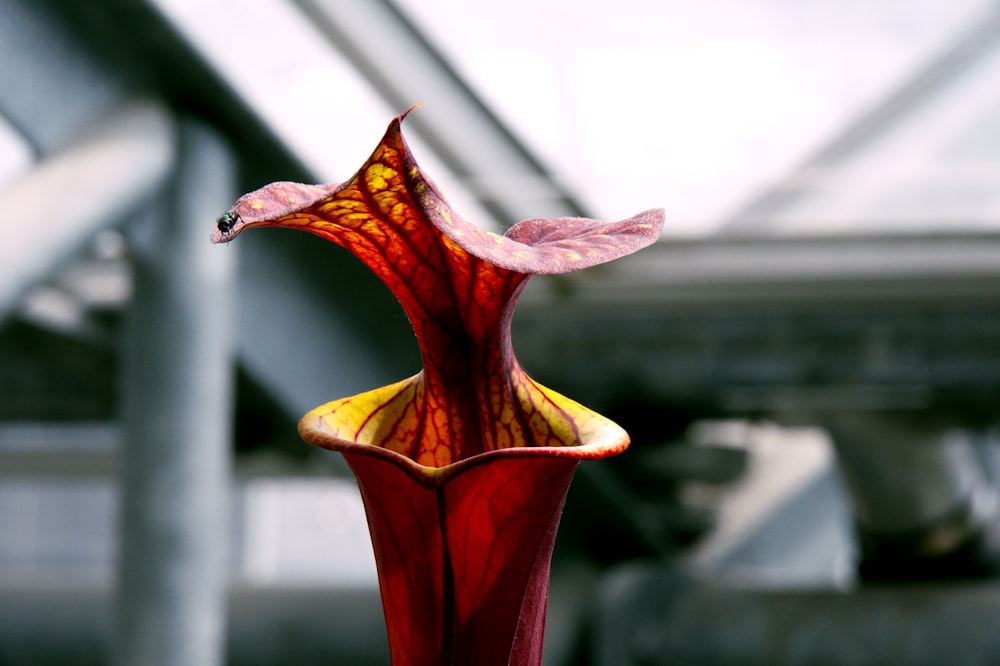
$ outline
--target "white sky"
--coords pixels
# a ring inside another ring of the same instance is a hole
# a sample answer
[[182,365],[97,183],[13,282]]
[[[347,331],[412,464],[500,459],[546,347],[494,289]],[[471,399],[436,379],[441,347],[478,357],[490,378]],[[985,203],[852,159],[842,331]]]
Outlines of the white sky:
[[[609,3],[524,0],[491,3],[456,0],[397,0],[493,109],[599,217],[620,218],[656,205],[667,208],[669,234],[709,231],[768,182],[778,179],[870,105],[874,104],[942,48],[989,3],[984,0],[620,0]],[[328,182],[348,177],[370,153],[390,118],[403,110],[390,108],[286,0],[155,0],[160,7],[276,130]],[[478,205],[415,136],[409,136],[419,161],[465,218],[477,221]]]
[[601,217],[619,217],[656,204],[667,208],[668,224],[675,232],[710,228],[768,182],[778,178],[820,146],[860,112],[875,103],[943,47],[988,4],[978,0],[615,0],[612,11],[601,11],[608,3],[511,0],[501,3],[468,3],[457,0],[398,0],[427,31],[489,104],[584,196]]

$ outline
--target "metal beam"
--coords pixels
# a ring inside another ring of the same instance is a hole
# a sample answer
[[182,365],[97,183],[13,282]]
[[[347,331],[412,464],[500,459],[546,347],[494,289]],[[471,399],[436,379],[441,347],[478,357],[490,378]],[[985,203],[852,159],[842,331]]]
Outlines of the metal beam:
[[225,209],[234,197],[235,171],[233,160],[221,139],[202,126],[189,122],[181,124],[178,171],[166,205],[152,210],[152,226],[139,228],[132,234],[135,280],[125,347],[124,408],[125,440],[121,455],[122,506],[118,579],[118,620],[117,663],[157,666],[210,666],[222,663],[230,466],[234,339],[232,301],[235,253],[209,245],[208,232],[218,211]]
[[995,308],[1000,296],[1000,236],[986,234],[941,234],[922,237],[728,238],[709,241],[662,242],[620,262],[601,267],[553,290],[550,280],[534,280],[521,297],[513,324],[513,340],[523,365],[538,378],[596,405],[626,395],[715,413],[810,412],[862,408],[922,410],[932,407],[957,418],[995,418],[995,403],[1000,392],[1000,321]]
[[1000,516],[997,491],[990,483],[981,458],[970,439],[942,427],[909,423],[906,419],[880,414],[839,413],[826,416],[823,421],[829,430],[837,452],[838,468],[850,494],[860,546],[858,572],[866,581],[906,581],[950,578],[996,576],[1000,569]]
[[400,111],[419,101],[429,107],[428,112],[411,115],[408,121],[456,174],[466,182],[487,209],[503,224],[508,225],[519,220],[545,216],[585,216],[584,207],[513,134],[474,92],[414,23],[389,0],[295,0],[298,5],[337,48],[345,54],[371,83],[374,89]]
[[658,310],[684,311],[720,308],[728,314],[738,310],[757,313],[799,304],[825,310],[832,303],[854,305],[878,301],[900,304],[910,302],[953,304],[957,301],[995,302],[1000,293],[1000,233],[917,233],[903,236],[864,234],[838,235],[805,234],[778,236],[730,235],[708,239],[662,241],[625,260],[592,270],[597,279],[588,280],[586,273],[579,275],[579,290],[565,284],[546,292],[552,281],[536,280],[519,301],[520,317],[546,313],[553,308],[601,317],[606,314],[593,308],[606,307],[648,314]]
[[[71,3],[41,3],[30,0],[5,0],[0,17],[0,94],[0,113],[34,149],[39,156],[46,157],[63,148],[88,126],[105,116],[120,102],[126,87],[119,73],[106,67],[88,42],[88,33],[78,21],[67,20],[66,11]],[[119,28],[118,35],[131,32],[133,25],[122,31],[121,13],[104,8],[108,14],[114,13]]]
[[[996,203],[985,196],[991,191],[996,167],[990,129],[985,127],[980,157],[975,161],[948,160],[955,146],[940,147],[935,144],[954,139],[961,131],[996,115],[992,84],[998,73],[997,40],[1000,30],[1000,5],[987,3],[984,10],[937,56],[866,113],[861,115],[780,181],[744,204],[722,227],[722,233],[774,233],[834,224],[834,228],[851,231],[847,224],[912,231],[932,223],[954,229],[964,223],[975,228],[995,228]],[[981,209],[980,219],[954,219],[970,215],[952,212],[935,215],[935,208],[918,201],[905,220],[885,211],[886,190],[900,185],[877,158],[883,142],[891,141],[897,153],[906,151],[899,168],[914,182],[908,194],[912,198],[943,175],[961,187],[958,197]],[[830,220],[816,220],[817,211],[807,206],[812,197],[821,200],[820,211]],[[901,129],[914,138],[905,147],[899,147]],[[971,195],[970,181],[985,194]],[[930,146],[922,151],[913,149],[913,142]],[[946,108],[948,113],[935,112],[934,106]],[[823,186],[837,188],[831,193],[824,191]],[[920,167],[920,160],[927,160],[931,165]]]
[[26,290],[45,279],[66,259],[81,251],[97,232],[120,222],[163,184],[172,167],[174,159],[173,127],[168,112],[151,101],[138,101],[122,107],[105,117],[65,150],[46,160],[0,193],[0,321],[9,316]]

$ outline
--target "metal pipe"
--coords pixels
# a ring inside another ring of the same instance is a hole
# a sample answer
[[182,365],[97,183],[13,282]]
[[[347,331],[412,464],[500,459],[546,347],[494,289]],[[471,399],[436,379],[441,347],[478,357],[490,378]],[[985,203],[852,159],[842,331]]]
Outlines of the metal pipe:
[[42,162],[24,176],[0,192],[0,322],[9,315],[25,291],[51,274],[64,260],[78,252],[99,231],[118,223],[164,182],[172,167],[174,158],[173,129],[169,115],[161,106],[149,101],[138,101],[122,107],[107,116],[62,152]]
[[179,165],[166,205],[153,211],[152,224],[133,233],[135,290],[131,304],[125,349],[124,408],[125,442],[121,455],[122,498],[118,590],[117,662],[123,665],[174,666],[205,666],[222,663],[224,627],[224,594],[230,459],[233,360],[232,289],[235,249],[210,246],[207,238],[215,217],[230,204],[234,194],[234,164],[221,138],[192,121],[179,126]]
[[884,533],[903,532],[924,527],[950,514],[958,507],[970,503],[975,494],[986,486],[983,468],[968,442],[928,428],[909,427],[876,414],[835,414],[826,419],[836,449],[838,466],[850,492],[856,519],[868,529]]
[[869,580],[941,577],[994,576],[1000,571],[1000,501],[969,438],[926,426],[919,428],[879,414],[841,413],[826,418],[837,454],[837,463],[850,495],[860,544],[859,573]]

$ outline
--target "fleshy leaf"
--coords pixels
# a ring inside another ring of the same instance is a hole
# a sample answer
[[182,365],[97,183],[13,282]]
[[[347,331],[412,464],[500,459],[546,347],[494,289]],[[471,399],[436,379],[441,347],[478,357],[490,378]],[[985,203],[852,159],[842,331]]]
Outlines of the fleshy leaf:
[[449,482],[430,489],[414,482],[403,469],[380,457],[345,451],[345,456],[360,484],[376,555],[393,665],[473,664],[481,666],[540,663],[552,549],[566,492],[578,461],[568,457],[510,456],[508,450],[471,458],[450,476]]

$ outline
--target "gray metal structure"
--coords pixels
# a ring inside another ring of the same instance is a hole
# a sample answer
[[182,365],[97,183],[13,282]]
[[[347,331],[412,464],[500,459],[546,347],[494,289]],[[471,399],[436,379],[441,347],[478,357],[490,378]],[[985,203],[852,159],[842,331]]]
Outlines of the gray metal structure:
[[[996,565],[999,551],[992,466],[969,433],[990,431],[1000,402],[1000,212],[984,174],[997,165],[994,95],[934,138],[979,161],[959,225],[899,234],[913,208],[893,219],[892,197],[846,198],[838,211],[849,230],[807,235],[798,225],[871,171],[886,136],[911,135],[963,91],[989,89],[997,69],[997,14],[990,14],[960,46],[773,193],[752,204],[717,238],[660,243],[633,258],[571,279],[533,284],[522,297],[513,332],[520,359],[542,381],[630,422],[646,471],[605,465],[581,472],[569,502],[554,568],[547,663],[670,663],[670,654],[692,663],[830,663],[873,663],[953,657],[956,664],[995,660],[1000,644],[981,618],[997,612],[993,583],[959,589],[947,584],[971,564]],[[304,234],[249,235],[231,249],[206,243],[214,218],[237,194],[273,180],[317,180],[151,5],[139,0],[114,0],[99,7],[11,0],[0,13],[0,114],[29,144],[36,157],[28,172],[0,190],[0,492],[6,484],[116,479],[120,550],[116,580],[38,584],[0,579],[0,663],[239,664],[386,663],[377,594],[371,585],[327,589],[249,588],[226,581],[231,563],[233,474],[248,449],[294,451],[280,473],[338,472],[337,462],[288,446],[295,418],[318,402],[397,379],[417,369],[414,344],[391,297],[348,255]],[[820,474],[698,575],[714,578],[712,586],[676,569],[699,558],[682,535],[710,533],[712,520],[679,502],[676,487],[692,479],[718,484],[739,478],[742,460],[720,451],[663,444],[697,418],[722,416],[821,425],[831,432],[864,555],[890,573],[926,542],[945,548],[975,536],[977,560],[933,572],[946,582],[916,594],[909,587],[804,592],[754,579],[749,590],[727,582],[750,553],[791,568],[800,543],[845,527],[834,472]],[[413,116],[414,128],[502,224],[529,217],[587,213],[482,102],[392,2],[295,0],[338,50],[396,106],[433,99],[435,112]],[[94,302],[71,267],[100,266],[124,294]],[[31,306],[43,288],[60,294],[74,316],[56,320]],[[94,238],[110,230],[125,246],[95,260]],[[489,180],[466,158],[468,144],[505,177]],[[629,558],[656,559],[663,567],[608,569]],[[504,196],[512,186],[533,196]]]
[[[401,109],[415,103],[428,104],[436,112],[412,116],[412,124],[447,165],[470,186],[484,207],[504,226],[535,217],[584,216],[585,210],[566,184],[559,183],[538,159],[507,129],[409,18],[389,1],[343,0],[294,0],[296,4],[309,16],[336,48],[340,49],[390,103]],[[489,173],[483,173],[483,164],[489,164]]]
[[134,285],[124,339],[122,416],[126,438],[120,453],[120,544],[117,582],[118,624],[116,663],[123,664],[221,664],[223,655],[230,476],[230,452],[235,350],[234,295],[229,288],[235,276],[235,255],[213,253],[204,240],[204,222],[234,197],[235,171],[231,152],[216,134],[199,124],[183,119],[179,124],[177,173],[164,193],[164,205],[152,208],[131,242]]

